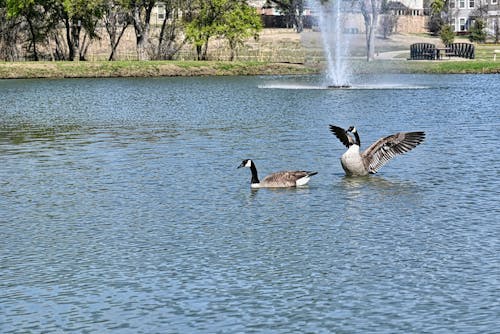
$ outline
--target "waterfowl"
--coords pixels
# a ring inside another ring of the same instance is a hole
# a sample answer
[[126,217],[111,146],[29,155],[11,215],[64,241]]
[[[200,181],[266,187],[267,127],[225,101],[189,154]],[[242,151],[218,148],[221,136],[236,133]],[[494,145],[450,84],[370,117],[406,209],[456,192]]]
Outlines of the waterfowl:
[[238,168],[245,167],[250,168],[252,174],[251,183],[251,188],[274,188],[293,187],[302,186],[308,183],[311,176],[315,175],[318,172],[308,171],[282,171],[271,174],[267,176],[261,181],[259,181],[258,174],[255,164],[251,159],[244,159],[238,167]]
[[[425,133],[420,131],[416,132],[401,132],[379,139],[360,154],[360,138],[356,128],[351,126],[346,130],[340,127],[334,125],[330,125],[330,130],[348,149],[341,157],[341,164],[347,176],[362,176],[375,173],[392,158],[398,155],[408,152],[424,141],[425,137]],[[354,134],[353,138],[349,133]]]

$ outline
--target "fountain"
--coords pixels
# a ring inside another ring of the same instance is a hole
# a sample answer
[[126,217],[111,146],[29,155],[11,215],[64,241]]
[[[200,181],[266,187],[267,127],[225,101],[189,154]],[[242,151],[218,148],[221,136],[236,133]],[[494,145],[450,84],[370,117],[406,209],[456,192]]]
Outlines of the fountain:
[[[261,84],[258,88],[277,89],[308,89],[331,90],[342,90],[346,89],[351,91],[364,90],[425,89],[430,87],[424,85],[410,84],[399,77],[395,79],[381,75],[382,71],[376,72],[373,76],[365,68],[362,75],[355,75],[353,66],[357,63],[353,61],[352,48],[361,48],[363,35],[356,35],[345,32],[347,27],[358,27],[357,19],[349,17],[353,2],[343,0],[331,0],[327,1],[317,0],[307,0],[308,6],[311,10],[311,15],[315,20],[314,26],[318,28],[319,33],[307,31],[301,36],[305,48],[315,48],[320,45],[326,61],[324,76],[318,84],[314,75],[314,83],[308,77],[306,84],[295,77],[286,82],[282,82],[284,78],[278,78],[280,82],[276,82]],[[379,62],[380,66],[384,66],[383,62]],[[358,61],[358,66],[362,64]]]
[[347,88],[351,87],[349,80],[351,75],[351,70],[348,61],[349,41],[346,34],[343,33],[343,29],[345,20],[343,13],[341,0],[332,0],[323,4],[318,0],[309,0],[309,4],[317,17],[317,23],[321,37],[321,41],[327,64],[325,81],[327,88],[338,89]]

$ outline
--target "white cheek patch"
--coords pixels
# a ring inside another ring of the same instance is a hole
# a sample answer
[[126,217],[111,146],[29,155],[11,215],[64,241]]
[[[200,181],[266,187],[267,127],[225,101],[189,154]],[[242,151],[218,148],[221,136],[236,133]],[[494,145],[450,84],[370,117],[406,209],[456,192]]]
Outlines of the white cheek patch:
[[250,168],[252,163],[251,159],[250,161],[249,159],[245,165],[245,167],[246,167]]

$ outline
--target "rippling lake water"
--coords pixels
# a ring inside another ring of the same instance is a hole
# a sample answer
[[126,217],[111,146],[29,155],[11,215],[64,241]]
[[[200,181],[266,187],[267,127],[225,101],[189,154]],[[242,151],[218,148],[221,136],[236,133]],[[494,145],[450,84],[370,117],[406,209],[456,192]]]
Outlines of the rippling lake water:
[[[358,79],[365,84],[349,90],[318,89],[318,77],[239,77],[134,79],[0,80],[0,333],[55,332],[132,333],[496,333],[500,327],[500,170],[498,140],[500,133],[500,77],[496,75],[400,75]],[[380,137],[400,131],[426,131],[426,142],[409,153],[386,164],[377,175],[365,178],[346,178],[338,160],[345,148],[329,131],[328,124],[358,127],[364,148]],[[236,167],[245,158],[253,158],[261,175],[284,169],[303,169],[319,171],[306,188],[283,190],[250,190],[250,171]]]

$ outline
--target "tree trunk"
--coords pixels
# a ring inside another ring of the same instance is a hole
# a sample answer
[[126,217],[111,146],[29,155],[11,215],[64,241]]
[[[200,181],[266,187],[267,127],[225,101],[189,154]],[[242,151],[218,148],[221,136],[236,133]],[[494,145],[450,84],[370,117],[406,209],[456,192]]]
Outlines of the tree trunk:
[[139,34],[141,35],[137,35],[137,40],[136,44],[137,48],[137,52],[138,60],[144,61],[146,60],[150,60],[150,57],[148,51],[149,43],[145,35],[143,34]]
[[197,60],[199,61],[202,60],[202,46],[200,45],[196,45]]
[[202,55],[202,59],[200,59],[205,61],[208,60],[208,55],[207,57],[208,51],[208,46],[209,38],[206,38],[203,48]]
[[108,60],[111,61],[117,60],[115,58],[117,48],[122,37],[125,31],[128,26],[128,23],[127,23],[123,25],[118,37],[116,37],[116,29],[113,35],[113,37],[112,38],[110,33],[110,36],[111,52],[109,57]]
[[236,48],[237,45],[235,41],[231,40],[229,40],[230,52],[230,59],[228,60],[233,61],[234,61]]
[[[152,10],[155,4],[155,1],[144,1],[140,4],[136,4],[133,9],[133,13],[132,18],[133,19],[136,36],[136,43],[138,60],[150,60],[149,47],[150,20]],[[144,15],[144,18],[141,17]]]
[[293,7],[296,12],[294,16],[295,20],[296,31],[297,33],[301,33],[302,32],[304,28],[303,7],[304,2],[302,1],[298,1]]
[[76,20],[76,21],[77,22],[73,21],[71,32],[72,46],[72,52],[73,58],[70,60],[75,61],[79,61],[80,59],[80,39],[79,41],[81,25],[80,20]]
[[36,47],[36,38],[37,40],[35,29],[34,29],[32,21],[28,18],[30,17],[26,17],[29,27],[30,32],[32,37],[33,49],[34,60],[37,61],[39,60],[38,55],[38,53]]
[[66,39],[68,46],[68,51],[69,53],[68,60],[73,61],[74,59],[74,49],[72,40],[71,35],[71,26],[68,18],[66,18],[65,21]]
[[374,59],[375,49],[375,35],[380,7],[380,0],[365,0],[361,2],[361,11],[364,19],[365,27],[366,44],[367,54],[367,61],[370,61]]
[[164,19],[162,23],[157,47],[156,56],[157,59],[161,59],[172,60],[186,42],[188,38],[186,38],[181,42],[177,39],[178,35],[179,28],[179,23],[183,24],[182,23],[179,12],[182,9],[174,6],[177,4],[165,3],[165,12]]
[[161,27],[158,43],[156,58],[158,59],[162,59],[162,51],[163,43],[165,39],[165,34],[167,27],[167,21],[170,17],[169,11],[166,10]]
[[497,18],[496,22],[495,23],[495,29],[494,27],[495,35],[495,43],[497,44],[499,43],[500,33],[500,18]]

